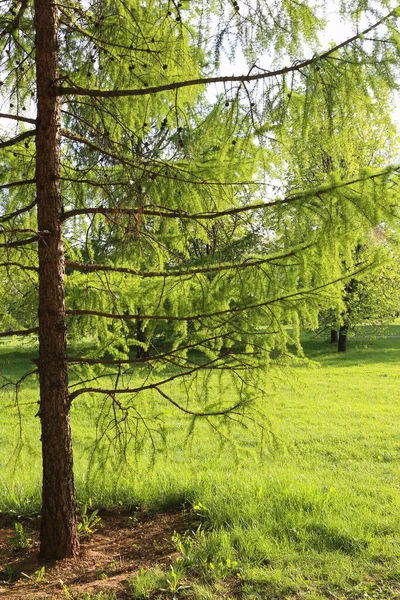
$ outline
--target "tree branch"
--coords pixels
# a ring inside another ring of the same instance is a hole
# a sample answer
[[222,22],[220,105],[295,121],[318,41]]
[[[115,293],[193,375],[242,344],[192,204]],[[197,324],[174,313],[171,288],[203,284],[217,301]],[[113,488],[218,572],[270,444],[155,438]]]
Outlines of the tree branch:
[[0,229],[0,235],[2,235],[11,234],[11,235],[19,233],[34,233],[40,235],[38,234],[42,233],[34,229],[28,228],[14,228],[12,229]]
[[363,272],[367,269],[371,267],[373,263],[369,263],[356,271],[315,287],[308,289],[299,290],[295,292],[269,300],[249,305],[240,306],[209,313],[200,313],[196,315],[181,316],[163,315],[127,314],[117,314],[91,310],[79,309],[72,309],[66,310],[66,314],[73,316],[97,316],[105,318],[124,320],[128,321],[133,320],[150,320],[179,321],[193,321],[222,316],[229,314],[234,314],[265,307],[281,302],[296,298],[303,300],[305,296],[309,296],[336,283],[347,280]]
[[88,38],[105,52],[111,53],[105,46],[113,46],[111,47],[130,51],[143,52],[154,54],[160,54],[160,51],[151,49],[149,47],[143,48],[130,45],[125,45],[114,42],[112,43],[109,41],[106,45],[103,38],[93,35],[93,33],[78,25],[73,20],[72,14],[67,11],[61,4],[58,4],[60,12],[66,17],[67,21],[62,21],[63,26],[67,28],[71,31],[75,31],[87,37]]
[[36,119],[29,118],[27,117],[23,117],[18,115],[14,115],[6,113],[0,113],[0,118],[8,119],[13,120],[24,122],[36,125]]
[[213,83],[245,83],[255,81],[264,80],[292,73],[298,72],[316,62],[327,58],[334,53],[360,39],[378,27],[390,18],[398,16],[398,10],[394,9],[381,19],[374,24],[321,54],[297,63],[293,65],[272,71],[268,71],[252,75],[228,76],[222,76],[206,78],[200,78],[172,83],[158,86],[139,89],[121,90],[106,90],[72,87],[54,86],[54,93],[57,95],[75,95],[107,98],[111,97],[140,96],[149,95],[182,88],[187,87],[212,84]]
[[[8,189],[14,187],[19,187],[24,185],[28,185],[36,183],[36,179],[32,179],[28,180],[24,180],[15,182],[11,182],[7,184],[1,184],[0,186],[0,190],[4,189]],[[33,207],[36,203],[36,199],[35,202],[27,209],[25,210],[28,210]],[[4,217],[0,217],[0,222],[2,221]],[[19,211],[18,214],[22,214]]]
[[0,263],[0,267],[4,267],[8,268],[9,267],[17,267],[21,269],[31,271],[38,272],[38,268],[34,266],[23,265],[22,263],[12,262],[2,262],[4,263]]
[[18,29],[20,25],[20,21],[29,3],[29,0],[23,0],[20,6],[18,13],[15,17],[0,33],[0,38],[1,40],[4,35],[10,34],[14,31]]
[[107,208],[102,206],[95,208],[91,208],[73,209],[65,212],[62,216],[62,221],[81,215],[129,215],[134,216],[138,214],[142,215],[197,220],[207,220],[229,216],[257,210],[269,209],[278,206],[315,197],[316,196],[330,193],[355,184],[382,177],[384,175],[400,169],[400,166],[394,169],[390,166],[374,174],[345,181],[331,185],[324,185],[317,188],[291,195],[284,198],[267,202],[260,202],[228,209],[221,211],[207,211],[200,213],[188,213],[183,211],[154,206],[150,208],[145,206],[145,207],[135,209],[121,208]]
[[160,360],[174,355],[174,354],[202,346],[219,339],[223,339],[229,337],[230,333],[224,333],[222,334],[210,337],[173,349],[164,353],[146,358],[126,359],[98,359],[71,357],[67,358],[68,363],[75,364],[73,363],[92,364],[101,364],[120,365],[138,363],[142,363]]
[[11,139],[7,140],[4,142],[0,142],[0,149],[15,145],[17,143],[29,137],[36,135],[36,129],[32,130],[26,131],[22,133]]
[[33,236],[33,237],[18,241],[8,242],[4,243],[0,243],[0,248],[10,248],[17,247],[30,244],[35,242],[39,240],[39,236]]
[[[2,216],[0,216],[0,223],[6,222],[26,212],[29,212],[32,208],[36,206],[37,201],[36,199],[30,203],[28,206],[17,210]],[[31,180],[27,180],[26,182],[16,182],[11,184],[7,184],[4,186],[0,186],[0,189],[7,188],[7,187],[23,185],[26,183],[36,183],[35,179]]]
[[156,391],[170,403],[181,411],[187,414],[198,417],[202,417],[221,416],[229,414],[233,412],[238,408],[239,408],[242,403],[240,402],[224,410],[207,412],[198,412],[192,411],[186,408],[179,404],[175,401],[163,391],[156,386]]
[[[73,141],[83,144],[88,147],[93,151],[104,155],[120,163],[134,168],[155,176],[167,179],[171,179],[171,174],[165,174],[160,171],[153,170],[156,166],[163,168],[167,165],[163,162],[153,160],[151,161],[134,161],[95,144],[90,140],[63,128],[61,131],[62,136]],[[190,179],[182,174],[187,172],[182,168],[174,164],[172,169],[170,164],[169,166],[174,173],[173,177],[175,182],[181,182],[195,185],[222,186],[230,186],[257,185],[258,181],[239,181],[235,182],[207,181],[199,179]],[[101,183],[97,180],[83,180],[61,177],[60,180],[70,181],[78,183],[84,183],[98,187]],[[108,181],[105,185],[114,185],[114,181]],[[114,140],[108,140],[110,143],[117,144]]]
[[39,329],[40,328],[36,327],[34,328],[23,330],[14,330],[10,329],[9,331],[1,332],[0,333],[0,337],[19,336],[29,335],[34,333],[38,333]]
[[[164,394],[158,387],[172,381],[192,374],[208,367],[212,364],[221,360],[219,357],[201,365],[199,365],[183,373],[179,373],[154,383],[141,386],[134,388],[109,389],[105,388],[80,388],[69,395],[70,405],[76,397],[85,393],[98,393],[107,395],[111,397],[118,394],[133,394],[148,390],[154,389],[163,396]],[[197,416],[206,416],[206,413],[195,413],[186,409],[170,399],[169,397],[164,396],[166,398],[175,406],[184,412]],[[238,407],[240,403],[223,411],[208,413],[210,415],[222,415]]]
[[69,268],[80,269],[87,271],[91,271],[114,272],[135,275],[144,278],[151,278],[160,277],[164,278],[173,277],[189,277],[198,274],[218,273],[219,272],[233,269],[237,270],[251,267],[255,267],[263,265],[272,261],[291,257],[295,256],[297,253],[310,247],[313,244],[309,243],[300,245],[288,252],[284,253],[275,253],[261,259],[254,259],[250,258],[245,260],[241,263],[228,263],[215,266],[194,268],[192,269],[180,270],[145,272],[129,268],[121,267],[115,267],[107,265],[93,264],[66,261],[65,266]]

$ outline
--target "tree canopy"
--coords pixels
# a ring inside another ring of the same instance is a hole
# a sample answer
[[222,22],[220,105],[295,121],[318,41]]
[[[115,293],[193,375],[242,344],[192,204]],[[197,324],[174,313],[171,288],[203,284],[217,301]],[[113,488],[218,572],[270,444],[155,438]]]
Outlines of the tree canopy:
[[[143,3],[102,0],[89,4],[73,0],[55,6],[48,0],[6,0],[0,4],[2,139],[0,143],[1,235],[0,285],[5,301],[0,316],[2,335],[38,334],[40,350],[38,362],[43,454],[42,554],[50,559],[71,556],[78,552],[69,416],[70,404],[88,392],[105,398],[114,412],[122,414],[131,434],[141,422],[140,393],[149,392],[196,418],[240,418],[249,405],[258,366],[267,364],[271,349],[297,345],[300,323],[316,324],[321,306],[337,302],[342,282],[374,262],[375,257],[357,267],[350,254],[362,234],[396,214],[397,169],[392,161],[394,132],[389,113],[392,91],[397,87],[399,57],[398,10],[386,2],[338,4],[337,9],[352,31],[346,39],[324,45],[326,13],[312,3],[288,0],[226,3],[208,0],[195,4],[160,0]],[[169,395],[170,381],[182,381],[184,387],[202,372],[214,377],[229,371],[238,395],[226,406],[191,388],[186,400]],[[85,356],[72,355],[68,344],[75,337],[91,337],[93,347]],[[236,59],[247,65],[240,76],[221,71],[221,64]],[[68,388],[68,372],[71,367],[81,383]],[[364,139],[376,139],[376,148],[364,144]]]

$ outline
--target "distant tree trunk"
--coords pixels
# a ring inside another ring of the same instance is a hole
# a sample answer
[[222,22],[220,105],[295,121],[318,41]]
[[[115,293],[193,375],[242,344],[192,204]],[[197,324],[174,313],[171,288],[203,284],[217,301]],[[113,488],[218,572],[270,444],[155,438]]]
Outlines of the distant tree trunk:
[[338,348],[338,352],[346,352],[347,348],[347,340],[348,326],[344,325],[340,327],[339,331]]
[[39,352],[40,408],[43,473],[41,526],[41,554],[43,558],[58,559],[75,556],[78,551],[78,544],[71,436],[69,413],[68,378],[66,355],[66,335],[64,293],[64,254],[61,227],[62,202],[59,179],[60,157],[60,101],[51,91],[52,84],[58,77],[57,39],[58,21],[56,5],[49,0],[35,0],[37,103],[36,167],[37,201],[39,240],[38,244],[39,258]]
[[330,342],[331,344],[335,344],[338,343],[338,331],[335,329],[331,329],[330,336]]

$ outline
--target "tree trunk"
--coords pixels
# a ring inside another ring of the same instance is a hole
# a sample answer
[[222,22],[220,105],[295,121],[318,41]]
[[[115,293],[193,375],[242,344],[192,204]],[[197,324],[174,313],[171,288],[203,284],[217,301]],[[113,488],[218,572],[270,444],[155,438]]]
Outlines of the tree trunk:
[[68,375],[66,356],[66,335],[64,293],[64,253],[61,226],[62,201],[59,178],[60,158],[60,100],[50,92],[52,84],[58,77],[57,37],[58,29],[58,19],[56,5],[50,0],[35,0],[37,103],[36,176],[39,243],[39,362],[41,431],[43,475],[41,529],[41,556],[48,559],[58,559],[75,556],[78,551],[75,495],[73,475],[72,445],[69,414]]
[[331,329],[330,336],[330,343],[334,344],[338,343],[338,333],[336,329]]
[[341,326],[339,330],[338,348],[338,352],[346,352],[347,348],[347,340],[348,326]]

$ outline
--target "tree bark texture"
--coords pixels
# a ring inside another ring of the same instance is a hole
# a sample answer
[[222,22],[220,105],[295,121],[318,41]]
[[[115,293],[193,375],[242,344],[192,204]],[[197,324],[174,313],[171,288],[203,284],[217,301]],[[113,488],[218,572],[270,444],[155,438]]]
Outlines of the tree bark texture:
[[71,434],[69,413],[68,374],[66,356],[66,334],[64,292],[64,253],[61,226],[62,202],[59,177],[60,161],[60,101],[51,90],[58,77],[58,55],[57,50],[58,18],[56,6],[51,0],[35,0],[37,107],[36,168],[37,204],[39,239],[38,243],[39,261],[39,353],[40,409],[43,474],[41,528],[41,556],[48,559],[58,559],[75,556],[78,551],[78,545]]

